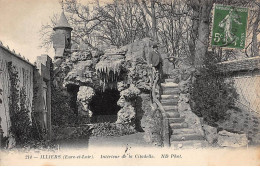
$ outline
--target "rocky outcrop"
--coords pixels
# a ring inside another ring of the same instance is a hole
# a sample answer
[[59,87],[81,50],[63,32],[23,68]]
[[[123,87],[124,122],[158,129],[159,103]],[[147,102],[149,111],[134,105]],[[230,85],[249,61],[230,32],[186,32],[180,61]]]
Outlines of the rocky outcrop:
[[195,133],[203,137],[204,137],[204,132],[202,128],[201,120],[196,114],[192,112],[190,105],[191,104],[190,95],[189,91],[190,91],[192,76],[193,71],[194,73],[194,68],[191,66],[184,64],[182,65],[181,65],[176,74],[175,77],[176,78],[178,77],[179,84],[178,85],[180,93],[179,97],[178,106],[178,111],[180,114],[180,115],[185,117],[185,122],[188,124],[189,128],[193,129],[194,133]]
[[92,76],[93,72],[91,66],[92,68],[93,63],[92,60],[89,60],[85,61],[80,61],[74,64],[73,68],[67,75],[64,80],[64,86],[66,86],[70,84],[77,85],[91,85],[93,83]]
[[120,93],[120,97],[117,103],[120,107],[123,107],[119,110],[116,123],[121,124],[129,124],[133,126],[135,126],[135,118],[136,113],[134,107],[133,108],[134,102],[134,98],[135,98],[140,94],[140,90],[133,85],[131,84],[129,88],[126,89],[121,91]]
[[145,127],[143,128],[145,132],[144,137],[144,139],[146,142],[154,144],[156,146],[162,146],[163,144],[163,139],[162,134],[161,134],[163,129],[161,128],[163,127],[162,120],[162,115],[158,108],[156,104],[155,103],[151,105],[150,104],[151,110],[152,111],[146,113],[144,118],[143,123],[145,123]]
[[94,95],[95,94],[93,89],[90,87],[84,86],[80,86],[79,91],[77,95],[78,111],[79,116],[81,117],[80,123],[90,123],[90,119],[91,119],[93,113],[92,112],[89,108],[89,104],[91,100]]
[[[87,88],[92,88],[94,91],[99,90],[104,91],[110,88],[120,90],[120,97],[118,104],[121,108],[118,114],[117,124],[128,123],[134,126],[136,122],[137,108],[136,100],[142,101],[139,95],[145,93],[149,93],[151,89],[151,68],[149,67],[147,62],[149,53],[152,49],[151,47],[153,43],[148,37],[144,39],[135,41],[128,45],[118,48],[111,48],[104,51],[104,53],[88,51],[84,46],[84,48],[75,46],[73,47],[74,51],[71,56],[65,59],[63,58],[58,58],[55,60],[56,64],[57,75],[55,79],[60,79],[59,83],[65,87],[72,86],[80,86],[77,99],[79,113],[86,116],[90,116],[91,112],[88,108],[89,101],[87,98],[89,93],[84,93]],[[149,110],[145,108],[142,113],[138,113],[139,122],[142,118],[142,115]],[[149,103],[147,107],[150,107]]]
[[217,128],[204,124],[203,123],[203,128],[205,135],[205,137],[209,144],[213,144],[216,143],[218,139]]

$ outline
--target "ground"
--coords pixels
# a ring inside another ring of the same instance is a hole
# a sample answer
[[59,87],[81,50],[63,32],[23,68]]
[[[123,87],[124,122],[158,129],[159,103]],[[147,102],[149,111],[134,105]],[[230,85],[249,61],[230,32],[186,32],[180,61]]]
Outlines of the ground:
[[117,137],[90,137],[89,142],[89,147],[103,146],[108,147],[108,146],[125,147],[148,147],[153,146],[150,144],[145,142],[144,137],[144,132],[139,132],[134,134]]

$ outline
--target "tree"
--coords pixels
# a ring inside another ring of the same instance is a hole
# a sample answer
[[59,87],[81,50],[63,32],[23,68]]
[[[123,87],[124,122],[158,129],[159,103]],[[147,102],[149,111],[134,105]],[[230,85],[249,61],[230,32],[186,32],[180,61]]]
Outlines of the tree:
[[200,1],[200,6],[201,6],[200,10],[199,21],[198,32],[198,36],[195,43],[195,60],[194,65],[197,66],[203,65],[203,61],[206,56],[209,44],[209,36],[210,28],[209,30],[210,20],[210,14],[213,4],[213,0],[206,0],[204,1]]
[[[259,4],[258,0],[176,0],[169,1],[165,0],[114,0],[110,3],[100,4],[98,0],[93,4],[85,4],[81,3],[77,0],[65,0],[64,5],[67,17],[73,29],[72,34],[72,41],[76,44],[85,43],[90,49],[97,50],[103,50],[112,46],[119,47],[133,42],[134,40],[149,37],[159,42],[164,51],[170,53],[176,57],[188,60],[191,64],[200,65],[203,63],[202,61],[208,51],[209,43],[210,26],[211,18],[211,11],[214,3],[218,3],[228,5],[251,7],[249,21],[247,38],[248,44],[245,51],[233,50],[226,50],[222,52],[221,48],[212,47],[212,50],[225,60],[235,58],[239,52],[249,57],[259,55],[259,42],[257,38],[259,31]],[[50,47],[52,41],[51,38],[53,33],[52,29],[57,21],[57,14],[50,19],[50,23],[43,25],[41,30],[43,43],[41,45]]]
[[155,6],[156,0],[149,0],[150,4],[150,6],[151,10],[148,9],[148,6],[146,1],[144,0],[142,0],[142,5],[146,12],[150,17],[152,22],[152,36],[155,41],[158,41],[157,30],[156,14],[155,10]]

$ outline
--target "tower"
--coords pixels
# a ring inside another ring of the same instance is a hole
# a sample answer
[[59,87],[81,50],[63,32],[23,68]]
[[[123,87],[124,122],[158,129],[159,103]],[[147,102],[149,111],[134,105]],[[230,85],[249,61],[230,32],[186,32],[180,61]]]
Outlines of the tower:
[[73,30],[68,22],[68,21],[64,13],[64,12],[63,8],[59,19],[59,20],[56,25],[53,29],[55,32],[53,38],[53,47],[55,50],[55,58],[59,58],[64,57],[64,53],[66,52],[66,49],[70,49],[71,45],[71,31]]

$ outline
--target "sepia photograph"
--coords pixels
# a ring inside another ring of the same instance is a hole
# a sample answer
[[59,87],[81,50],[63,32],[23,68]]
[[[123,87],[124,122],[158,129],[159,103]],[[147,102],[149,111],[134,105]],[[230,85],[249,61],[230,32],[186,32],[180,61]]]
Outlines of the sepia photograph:
[[260,166],[260,7],[260,0],[0,0],[0,166],[145,166]]

